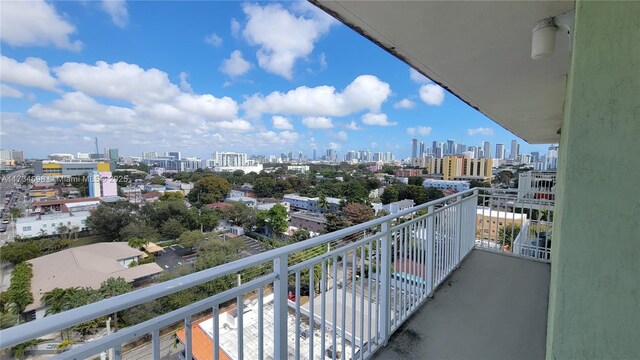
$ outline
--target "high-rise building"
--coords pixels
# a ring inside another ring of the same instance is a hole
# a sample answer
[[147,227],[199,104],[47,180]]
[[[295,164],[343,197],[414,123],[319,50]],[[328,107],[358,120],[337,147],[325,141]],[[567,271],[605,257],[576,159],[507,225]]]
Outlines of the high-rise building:
[[534,163],[539,161],[540,155],[539,151],[534,151],[536,152],[531,152],[531,161],[534,162]]
[[518,160],[519,156],[519,145],[517,140],[512,140],[511,145],[511,151],[509,159],[512,160]]
[[432,144],[432,153],[435,154],[436,154],[436,150],[439,145],[437,141],[433,141]]
[[425,143],[426,142],[422,141],[420,142],[419,155],[422,156],[426,154]]
[[485,141],[483,143],[483,152],[484,158],[492,158],[491,147],[491,142]]
[[435,150],[435,154],[434,152],[436,158],[442,158],[444,155],[443,147],[439,145],[438,145]]
[[412,159],[416,159],[417,158],[418,146],[418,140],[417,138],[413,138],[412,141]]
[[148,160],[157,159],[158,157],[158,156],[157,152],[143,152],[142,157],[144,160]]
[[454,154],[455,150],[456,143],[455,140],[451,139],[448,139],[446,143],[446,147],[444,150],[444,155],[450,155]]
[[466,145],[464,144],[458,144],[456,145],[455,154],[462,155],[466,150]]
[[119,150],[116,148],[105,148],[104,151],[104,157],[115,163],[117,163],[119,160]]
[[316,161],[316,149],[313,149],[312,154],[313,152],[313,160]]
[[558,146],[556,145],[551,145],[548,150],[546,158],[546,170],[556,170],[557,168],[558,154]]
[[505,145],[501,143],[497,143],[496,146],[496,151],[495,158],[500,159],[504,159],[505,157]]
[[214,152],[213,157],[216,166],[225,167],[232,167],[245,166],[247,163],[247,153],[223,152]]
[[181,154],[181,152],[168,152],[165,154],[169,157],[171,157],[175,160],[180,160],[182,159]]

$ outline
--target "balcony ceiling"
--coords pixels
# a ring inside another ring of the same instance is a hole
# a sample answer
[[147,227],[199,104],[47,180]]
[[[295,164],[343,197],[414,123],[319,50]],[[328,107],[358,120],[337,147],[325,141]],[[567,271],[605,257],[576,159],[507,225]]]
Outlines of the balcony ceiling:
[[559,142],[558,130],[561,128],[566,79],[570,64],[570,41],[566,34],[558,32],[555,52],[549,59],[531,60],[531,31],[535,22],[546,17],[558,15],[574,8],[574,1],[498,1],[494,2],[424,1],[339,1],[309,0],[316,5],[413,67],[513,133],[530,143],[550,143]]

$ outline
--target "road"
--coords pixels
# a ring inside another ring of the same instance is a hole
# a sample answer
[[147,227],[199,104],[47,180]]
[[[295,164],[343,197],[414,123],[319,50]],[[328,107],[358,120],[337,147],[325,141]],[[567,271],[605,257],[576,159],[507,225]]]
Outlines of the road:
[[[15,196],[11,199],[16,199],[16,207],[20,208],[23,213],[27,211],[27,206],[24,193],[15,190],[15,184],[20,184],[26,175],[31,169],[20,169],[2,176],[0,183],[0,198],[3,203],[4,201],[6,192],[12,191],[16,191],[17,197]],[[0,233],[0,246],[13,241],[15,236],[15,223],[7,224],[7,228],[6,232]],[[3,213],[3,219],[10,219],[9,214],[9,209],[14,206],[10,203],[5,206]]]
[[[175,360],[179,359],[179,353],[183,350],[183,346],[180,344],[176,345],[175,332],[170,333],[160,337],[160,360]],[[143,360],[152,358],[151,347],[151,342],[149,341],[143,345],[123,353],[121,358],[124,360]]]

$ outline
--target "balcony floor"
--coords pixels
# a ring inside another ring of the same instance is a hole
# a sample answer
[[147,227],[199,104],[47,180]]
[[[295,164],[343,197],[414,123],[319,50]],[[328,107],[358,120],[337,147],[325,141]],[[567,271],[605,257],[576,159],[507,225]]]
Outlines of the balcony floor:
[[378,360],[409,359],[544,359],[545,355],[547,312],[550,272],[550,265],[543,263],[475,249],[442,285],[431,299],[397,330],[390,339],[387,347],[380,349],[373,358]]

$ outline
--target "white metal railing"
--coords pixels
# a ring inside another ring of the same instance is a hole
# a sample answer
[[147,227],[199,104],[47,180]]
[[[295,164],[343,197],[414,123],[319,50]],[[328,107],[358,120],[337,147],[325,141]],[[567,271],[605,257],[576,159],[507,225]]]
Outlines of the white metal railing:
[[124,345],[142,337],[150,337],[151,357],[160,358],[160,331],[176,324],[183,325],[181,341],[184,345],[183,358],[190,359],[194,354],[193,331],[202,331],[208,334],[214,359],[220,359],[220,350],[235,359],[271,357],[275,359],[289,358],[306,359],[326,356],[333,359],[366,359],[388,340],[391,334],[416,311],[474,247],[482,247],[497,251],[505,251],[506,240],[484,238],[480,228],[481,219],[485,211],[489,217],[505,211],[517,193],[487,189],[472,189],[371,221],[165,282],[4,330],[0,334],[0,348],[6,348],[153,300],[252,268],[262,269],[258,276],[251,280],[197,302],[76,347],[56,356],[66,359],[87,359],[112,348],[116,359],[121,358]]

